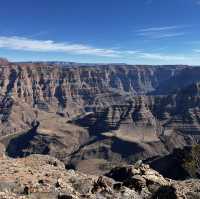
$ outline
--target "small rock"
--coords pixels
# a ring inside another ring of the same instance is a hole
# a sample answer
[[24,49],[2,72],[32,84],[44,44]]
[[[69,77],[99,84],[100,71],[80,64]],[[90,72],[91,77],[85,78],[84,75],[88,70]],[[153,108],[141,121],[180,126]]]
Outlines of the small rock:
[[116,183],[113,185],[113,189],[116,190],[120,190],[122,186],[122,183]]
[[132,178],[128,178],[127,180],[123,182],[123,186],[125,186],[131,189],[135,189],[135,191],[140,192],[141,192],[144,187],[146,187],[146,181],[142,176],[138,175],[134,176]]
[[73,197],[69,195],[58,195],[58,199],[73,199]]
[[23,192],[24,195],[29,195],[30,191],[29,192],[29,187],[27,186],[25,186]]
[[44,185],[44,180],[40,179],[39,181],[38,179],[38,183]]
[[92,193],[98,192],[99,190],[103,190],[108,192],[112,192],[111,191],[113,185],[113,181],[110,179],[106,177],[100,176],[97,181],[97,182],[94,183],[94,186],[92,190]]
[[175,188],[171,186],[164,186],[160,187],[156,193],[152,196],[152,199],[175,199],[179,198],[177,197]]
[[63,188],[67,185],[63,182],[63,179],[59,178],[56,183],[55,186],[57,188]]
[[106,175],[111,178],[117,181],[120,181],[121,182],[133,176],[134,175],[132,171],[132,166],[126,166],[124,167],[118,167],[114,168],[107,174]]

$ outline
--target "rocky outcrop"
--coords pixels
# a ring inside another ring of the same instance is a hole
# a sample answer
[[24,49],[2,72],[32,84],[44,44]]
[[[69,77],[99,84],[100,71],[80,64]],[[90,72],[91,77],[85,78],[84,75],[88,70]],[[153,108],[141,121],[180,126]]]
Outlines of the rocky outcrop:
[[83,174],[73,170],[65,170],[64,164],[56,159],[48,156],[34,155],[28,157],[15,160],[5,157],[0,160],[0,198],[9,199],[15,198],[24,199],[29,198],[34,199],[38,198],[43,199],[47,198],[50,199],[58,199],[62,198],[73,199],[89,198],[93,199],[100,198],[116,198],[120,199],[125,198],[130,199],[134,198],[135,199],[164,199],[171,198],[169,199],[194,198],[199,198],[200,181],[198,180],[177,181],[166,179],[157,172],[151,169],[148,165],[138,162],[134,165],[125,166],[113,168],[106,176],[102,176]]
[[33,155],[26,158],[14,160],[10,159],[4,159],[1,161],[0,172],[0,197],[3,198],[41,198],[39,199],[48,198],[50,199],[69,198],[77,199],[82,198],[121,198],[125,197],[130,198],[141,198],[137,192],[134,189],[132,190],[125,187],[121,187],[117,190],[114,189],[115,181],[106,177],[102,176],[101,177],[88,175],[73,171],[73,170],[66,171],[64,165],[56,159],[46,156]]

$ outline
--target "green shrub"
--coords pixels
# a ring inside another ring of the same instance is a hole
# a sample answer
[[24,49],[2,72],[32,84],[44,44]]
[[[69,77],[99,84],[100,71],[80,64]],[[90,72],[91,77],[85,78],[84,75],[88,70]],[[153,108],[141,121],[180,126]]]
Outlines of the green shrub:
[[200,145],[193,145],[190,152],[188,153],[190,154],[186,154],[185,160],[183,162],[183,166],[190,175],[192,177],[197,177],[197,171],[200,170]]

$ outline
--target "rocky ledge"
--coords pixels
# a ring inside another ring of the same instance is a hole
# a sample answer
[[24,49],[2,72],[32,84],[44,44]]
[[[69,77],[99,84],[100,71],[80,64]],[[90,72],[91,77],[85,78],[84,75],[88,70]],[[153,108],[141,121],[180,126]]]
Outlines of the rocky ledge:
[[73,170],[66,170],[64,164],[58,160],[49,156],[33,155],[25,158],[13,159],[5,157],[0,157],[0,198],[9,199],[24,199],[28,198],[35,199],[72,199],[91,198],[89,199],[102,198],[119,199],[121,198],[132,199],[153,198],[159,199],[171,198],[169,199],[178,198],[200,198],[200,180],[179,181],[175,181],[168,179],[166,179],[157,172],[153,170],[147,165],[138,162],[134,165],[113,168],[111,171],[103,176],[94,176],[80,173]]

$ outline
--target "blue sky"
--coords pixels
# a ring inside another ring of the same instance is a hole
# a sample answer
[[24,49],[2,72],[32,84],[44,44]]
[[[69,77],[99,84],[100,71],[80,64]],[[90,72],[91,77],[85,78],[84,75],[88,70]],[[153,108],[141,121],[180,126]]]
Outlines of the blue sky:
[[20,0],[16,1],[10,0],[0,0],[1,5],[0,10],[0,57],[6,57],[11,60],[20,61],[34,61],[38,60],[45,61],[61,61],[90,62],[111,63],[152,64],[183,64],[200,65],[200,0]]

